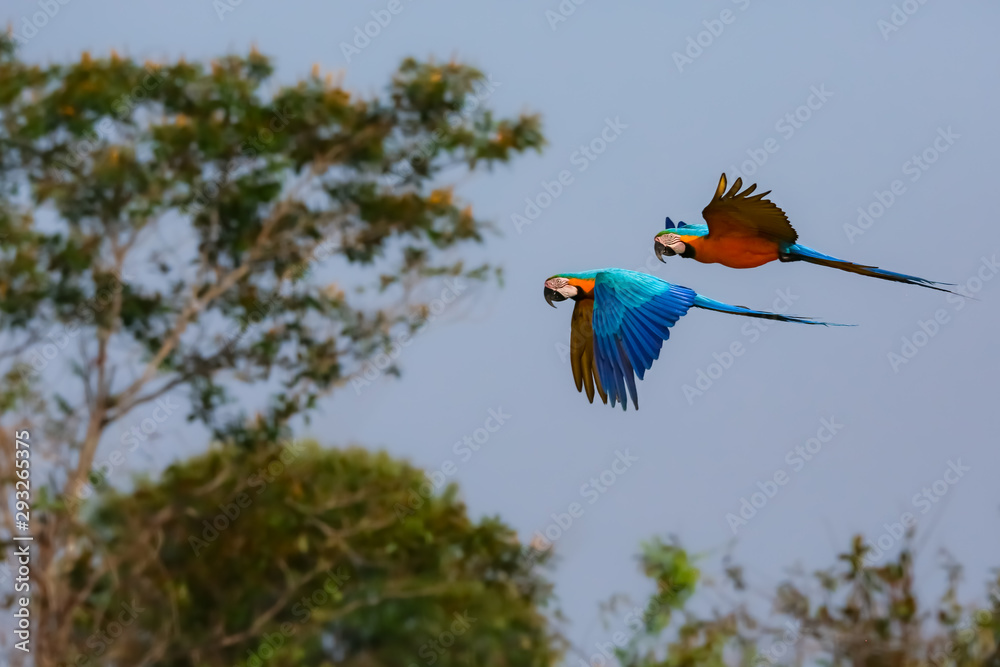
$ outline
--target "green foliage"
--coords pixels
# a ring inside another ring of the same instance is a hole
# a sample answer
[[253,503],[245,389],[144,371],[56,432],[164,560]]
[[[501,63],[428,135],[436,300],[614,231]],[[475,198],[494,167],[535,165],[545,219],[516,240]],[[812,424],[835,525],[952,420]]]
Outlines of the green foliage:
[[[94,665],[242,666],[256,653],[269,665],[427,665],[482,665],[550,666],[560,651],[542,612],[550,597],[550,585],[524,558],[514,533],[497,519],[470,520],[453,487],[429,493],[424,473],[386,455],[357,449],[322,450],[311,444],[289,444],[244,451],[228,445],[169,468],[160,480],[141,482],[133,493],[105,493],[89,507],[86,532],[75,560],[66,566],[73,587],[66,594],[82,595],[86,603],[78,607],[64,657],[88,656]],[[95,631],[104,632],[127,605],[141,611],[119,637],[95,651]],[[400,503],[412,510],[400,518]]]
[[[434,284],[445,276],[486,277],[487,267],[466,267],[448,251],[480,241],[490,225],[454,196],[446,170],[489,167],[544,144],[536,116],[497,119],[484,103],[489,91],[479,70],[455,63],[402,62],[383,96],[357,97],[315,68],[311,76],[284,87],[273,83],[271,60],[257,52],[200,63],[141,63],[114,55],[97,59],[85,53],[77,63],[40,66],[19,61],[8,37],[2,37],[0,61],[0,333],[24,349],[16,367],[26,381],[59,366],[77,378],[51,405],[54,416],[60,403],[78,408],[55,419],[62,440],[73,445],[117,420],[134,407],[178,386],[189,389],[192,419],[205,423],[216,438],[249,444],[286,435],[289,419],[312,408],[321,394],[349,378],[371,354],[389,347],[393,336],[419,324]],[[233,380],[269,384],[277,390],[255,418],[241,410],[230,395]],[[313,270],[325,263],[338,270],[337,282],[323,284]],[[61,348],[56,363],[42,354],[45,344]],[[64,342],[85,341],[82,356]],[[125,380],[140,359],[146,370]],[[376,293],[360,303],[348,293]],[[129,364],[116,374],[113,367],[127,355]],[[78,397],[89,392],[89,405],[80,407]]]
[[[647,576],[655,582],[657,590],[643,609],[635,608],[625,620],[633,628],[627,643],[616,652],[624,667],[815,665],[838,667],[1000,667],[1000,576],[989,587],[986,606],[965,607],[956,601],[962,570],[949,560],[944,562],[949,586],[937,605],[921,605],[915,589],[914,563],[910,540],[895,560],[880,565],[870,564],[869,549],[858,536],[849,551],[838,556],[838,565],[806,577],[796,574],[765,598],[772,606],[771,614],[763,614],[746,597],[747,589],[741,569],[728,566],[722,583],[703,582],[683,548],[657,541],[643,546],[642,566]],[[706,596],[692,596],[698,588],[725,603],[707,615],[695,608]]]

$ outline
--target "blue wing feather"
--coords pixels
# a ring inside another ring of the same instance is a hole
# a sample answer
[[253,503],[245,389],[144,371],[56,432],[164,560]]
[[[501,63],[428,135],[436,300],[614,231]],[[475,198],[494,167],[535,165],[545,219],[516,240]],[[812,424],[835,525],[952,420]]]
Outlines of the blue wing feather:
[[671,328],[688,310],[694,302],[696,294],[688,288],[673,285],[653,276],[621,269],[608,269],[595,274],[593,325],[596,343],[595,348],[596,364],[602,385],[607,389],[612,407],[618,402],[627,410],[627,396],[631,395],[633,405],[637,408],[636,375],[641,380],[658,357],[663,342],[669,338]]

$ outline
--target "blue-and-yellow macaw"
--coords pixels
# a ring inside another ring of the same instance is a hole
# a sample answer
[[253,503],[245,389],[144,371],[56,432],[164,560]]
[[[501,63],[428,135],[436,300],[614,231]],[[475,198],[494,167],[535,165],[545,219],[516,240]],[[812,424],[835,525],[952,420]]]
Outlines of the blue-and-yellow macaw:
[[664,262],[663,255],[691,258],[704,263],[718,263],[731,268],[754,268],[775,260],[784,262],[801,261],[839,269],[866,276],[915,285],[946,292],[951,291],[935,286],[948,284],[850,262],[826,255],[797,243],[797,233],[788,220],[784,212],[772,202],[764,198],[770,191],[752,196],[756,183],[740,193],[742,181],[739,177],[730,190],[726,193],[727,178],[723,173],[714,197],[702,213],[708,225],[687,225],[682,222],[675,227],[670,218],[666,218],[667,229],[658,233],[654,240],[654,249],[659,259]]
[[544,296],[549,305],[555,307],[553,302],[573,299],[576,303],[572,315],[570,357],[577,391],[586,391],[588,399],[593,402],[595,389],[605,404],[610,397],[612,408],[619,402],[627,410],[626,387],[636,410],[638,406],[634,374],[641,380],[659,354],[663,342],[669,338],[671,328],[691,307],[751,317],[809,324],[830,325],[812,319],[753,310],[740,306],[729,305],[700,295],[686,287],[675,285],[653,276],[623,269],[611,268],[578,273],[557,274],[545,281]]

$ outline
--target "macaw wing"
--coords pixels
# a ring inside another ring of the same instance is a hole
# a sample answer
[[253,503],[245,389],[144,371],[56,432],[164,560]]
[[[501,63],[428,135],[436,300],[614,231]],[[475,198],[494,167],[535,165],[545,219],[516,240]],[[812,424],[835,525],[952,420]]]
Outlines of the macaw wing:
[[570,353],[570,357],[574,380],[578,391],[586,390],[586,394],[591,404],[594,399],[595,387],[603,402],[607,404],[607,395],[602,386],[595,366],[594,335],[592,322],[594,301],[590,299],[583,299],[576,302],[572,315]]
[[596,365],[600,382],[610,397],[612,407],[619,401],[626,410],[626,389],[631,396],[634,407],[638,408],[634,374],[641,380],[659,354],[663,342],[669,338],[669,329],[691,307],[696,294],[688,288],[673,285],[654,277],[631,271],[615,270],[599,272],[595,278],[593,323]]
[[783,211],[772,202],[763,198],[771,192],[769,191],[750,197],[757,184],[752,185],[742,192],[738,192],[742,185],[742,179],[738,177],[730,190],[726,193],[726,177],[723,173],[714,197],[710,203],[703,211],[703,216],[708,224],[710,236],[745,236],[749,234],[766,238],[777,242],[796,243],[798,234],[791,225]]

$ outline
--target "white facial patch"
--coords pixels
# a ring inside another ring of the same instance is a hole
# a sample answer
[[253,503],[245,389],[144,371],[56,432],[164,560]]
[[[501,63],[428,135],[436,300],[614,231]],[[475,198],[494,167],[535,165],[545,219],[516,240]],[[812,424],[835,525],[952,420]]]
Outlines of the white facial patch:
[[567,299],[574,297],[577,293],[577,288],[569,283],[567,279],[560,277],[556,277],[546,281],[545,286],[550,289],[556,292]]
[[685,252],[686,246],[679,236],[671,233],[672,234],[667,234],[662,237],[664,245],[679,255]]
[[577,291],[576,287],[567,283],[567,284],[555,290],[558,292],[558,293],[567,298],[571,298],[576,295]]

